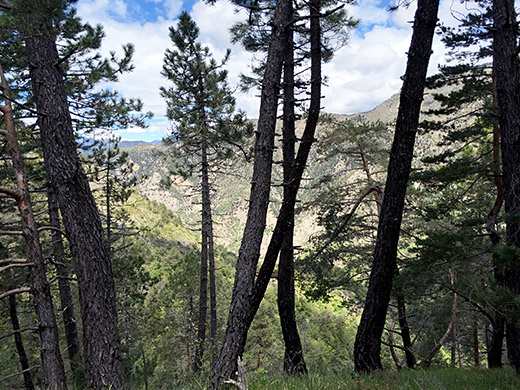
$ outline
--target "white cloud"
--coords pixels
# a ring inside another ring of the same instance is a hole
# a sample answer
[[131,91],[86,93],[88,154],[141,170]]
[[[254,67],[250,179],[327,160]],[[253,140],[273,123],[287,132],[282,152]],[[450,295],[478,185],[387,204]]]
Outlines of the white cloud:
[[[409,47],[412,29],[410,22],[413,18],[416,5],[390,13],[381,5],[387,1],[375,0],[364,0],[354,7],[348,7],[354,16],[362,19],[363,24],[359,32],[352,34],[348,45],[336,51],[334,59],[323,67],[323,73],[328,79],[328,86],[323,88],[324,99],[323,106],[325,111],[340,113],[355,113],[369,110],[399,91],[406,63],[406,53]],[[145,133],[160,136],[167,132],[168,122],[165,118],[166,106],[159,93],[159,86],[168,86],[168,81],[160,75],[164,52],[171,44],[168,35],[168,27],[176,23],[172,20],[180,11],[183,0],[147,0],[148,4],[155,3],[155,7],[164,7],[168,20],[159,17],[157,21],[144,23],[121,21],[129,19],[129,9],[123,0],[112,2],[108,0],[79,0],[77,6],[79,15],[88,22],[103,24],[107,35],[102,49],[105,54],[110,50],[120,50],[121,45],[131,41],[135,45],[136,51],[134,59],[135,71],[130,74],[122,75],[115,88],[128,97],[140,97],[144,103],[144,109],[155,113],[155,119]],[[232,4],[226,1],[219,1],[212,7],[201,0],[194,4],[191,12],[200,29],[201,42],[210,47],[217,61],[222,58],[227,48],[233,50],[227,66],[230,85],[237,86],[240,73],[248,73],[252,56],[239,46],[230,44],[229,28],[237,21],[243,19],[245,15],[236,13]],[[456,25],[457,21],[453,16],[472,4],[460,4],[459,0],[442,0],[439,16],[445,24]],[[248,94],[236,93],[238,107],[246,111],[250,118],[257,118],[259,104],[258,91],[252,91]],[[430,74],[435,72],[438,62],[444,62],[445,50],[437,37],[435,41],[430,67]],[[136,129],[128,132],[138,134]]]
[[382,24],[386,23],[389,18],[389,16],[385,9],[381,6],[382,0],[366,0],[361,2],[355,6],[348,7],[348,11],[350,15],[357,19],[362,21],[367,24]]
[[[173,19],[177,17],[180,13],[182,9],[183,1],[184,0],[164,0],[164,5],[167,11],[167,15],[169,19]],[[158,3],[158,0],[154,2]]]

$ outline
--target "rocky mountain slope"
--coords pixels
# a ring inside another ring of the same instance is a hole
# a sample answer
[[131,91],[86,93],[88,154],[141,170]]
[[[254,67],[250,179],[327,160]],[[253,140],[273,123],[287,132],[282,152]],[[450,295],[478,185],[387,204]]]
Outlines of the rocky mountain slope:
[[[150,199],[162,203],[179,215],[187,226],[197,231],[200,221],[200,210],[198,190],[198,177],[193,177],[187,180],[169,175],[173,183],[169,189],[161,185],[161,181],[168,176],[173,163],[166,146],[162,144],[140,144],[125,149],[133,162],[136,173],[144,178],[137,185],[138,191]],[[226,174],[218,174],[213,176],[213,204],[215,224],[216,243],[227,246],[232,250],[238,250],[244,222],[246,217],[252,168],[251,164],[241,160],[228,169]],[[379,121],[392,124],[396,119],[400,95],[396,94],[369,112],[347,116],[335,115],[336,120],[360,118],[370,122]],[[312,198],[317,189],[311,187],[330,167],[324,166],[315,152],[311,155],[304,187],[300,193],[300,199],[304,202]],[[280,166],[276,166],[274,174],[270,208],[268,216],[267,233],[273,228],[280,203],[282,191]],[[316,229],[314,216],[308,211],[297,216],[295,244],[302,245]],[[432,135],[420,135],[416,149],[418,154],[424,155],[436,148],[436,137]],[[439,103],[434,100],[432,94],[427,93],[423,102],[423,110],[439,107]],[[327,130],[323,124],[319,126],[317,138]],[[297,123],[297,131],[303,132],[304,120]],[[278,139],[277,161],[281,160],[280,151],[280,143]]]

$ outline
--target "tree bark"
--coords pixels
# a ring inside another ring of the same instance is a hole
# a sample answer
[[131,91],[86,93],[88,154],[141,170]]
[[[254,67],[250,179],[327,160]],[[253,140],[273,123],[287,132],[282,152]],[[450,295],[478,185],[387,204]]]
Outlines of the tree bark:
[[5,135],[14,173],[16,179],[18,208],[21,216],[22,231],[26,246],[26,252],[27,262],[32,264],[30,271],[31,292],[33,296],[38,322],[43,377],[46,387],[51,390],[67,390],[64,367],[59,348],[58,334],[50,288],[46,275],[46,269],[40,244],[39,232],[34,217],[31,199],[26,178],[24,164],[16,134],[13,112],[9,98],[9,88],[2,69],[0,65],[1,89],[5,98],[5,105],[0,107],[3,114],[6,127]]
[[24,385],[26,390],[35,390],[35,388],[32,379],[32,375],[27,355],[24,346],[21,333],[17,310],[16,295],[10,295],[9,298],[9,312],[14,334],[15,343],[19,359],[22,369],[24,380]]
[[282,70],[283,55],[286,44],[291,0],[279,0],[276,4],[272,30],[272,36],[269,48],[262,86],[261,101],[255,146],[255,151],[253,173],[247,219],[237,262],[235,277],[230,309],[223,343],[219,356],[213,366],[211,380],[211,389],[217,389],[223,380],[230,379],[236,370],[238,357],[242,354],[246,340],[252,308],[252,298],[256,269],[260,254],[260,248],[265,227],[271,184],[271,173],[280,79]]
[[371,275],[364,309],[356,337],[354,351],[355,369],[359,372],[366,372],[382,368],[380,356],[381,340],[396,264],[397,248],[408,179],[410,171],[426,76],[437,18],[439,0],[418,0],[418,8],[416,12],[411,45],[409,50],[407,66],[402,89],[394,139],[391,151],[387,179],[379,223]]
[[513,0],[494,0],[493,5],[494,24],[493,33],[493,50],[496,81],[502,156],[502,175],[504,187],[504,195],[505,211],[507,216],[506,227],[506,243],[515,248],[517,252],[511,252],[504,266],[504,284],[511,292],[512,298],[508,308],[509,314],[506,320],[506,337],[508,349],[508,356],[513,367],[520,373],[520,321],[519,308],[514,299],[520,292],[520,256],[518,251],[520,247],[520,186],[520,64],[518,56],[518,25]]
[[208,241],[207,220],[208,216],[207,212],[209,191],[208,168],[207,149],[203,142],[201,149],[202,158],[201,165],[202,210],[201,212],[202,224],[202,229],[201,252],[199,300],[199,310],[198,329],[195,354],[192,365],[192,371],[197,372],[200,370],[204,351],[206,334],[207,307],[208,299],[207,295],[208,283]]
[[[280,254],[278,270],[278,309],[285,348],[283,368],[287,374],[306,374],[307,370],[295,316],[295,292],[294,269],[294,243],[293,245],[295,212],[293,207],[288,213],[287,229],[284,233]],[[288,197],[289,184],[293,174],[295,159],[295,146],[296,142],[294,105],[295,101],[294,90],[294,51],[293,32],[292,28],[288,31],[287,48],[284,61],[283,116],[283,163],[284,197]],[[291,3],[291,19],[294,17]]]
[[56,191],[66,233],[69,240],[78,282],[83,331],[83,342],[85,366],[85,375],[88,386],[96,389],[111,388],[115,390],[125,387],[123,368],[120,358],[120,342],[118,329],[115,291],[112,268],[108,248],[97,208],[89,186],[88,180],[79,160],[77,152],[64,82],[55,40],[51,32],[50,19],[44,20],[38,12],[49,6],[48,0],[24,0],[28,10],[28,22],[24,33],[32,87],[38,111],[38,122],[40,129],[46,170],[50,186]]
[[67,350],[70,362],[70,365],[76,379],[79,381],[84,374],[82,368],[81,347],[75,313],[73,300],[69,278],[69,273],[66,261],[63,240],[59,230],[61,227],[57,195],[49,185],[47,192],[49,217],[50,226],[57,229],[51,231],[52,243],[54,255],[54,260],[57,274],[61,308],[64,324],[65,336],[67,344]]

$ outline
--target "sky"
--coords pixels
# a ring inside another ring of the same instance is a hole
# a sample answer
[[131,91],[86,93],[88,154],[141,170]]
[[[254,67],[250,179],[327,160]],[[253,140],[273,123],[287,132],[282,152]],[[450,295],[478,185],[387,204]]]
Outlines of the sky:
[[[237,86],[240,73],[248,73],[251,62],[251,55],[243,50],[239,44],[231,44],[229,30],[234,23],[245,18],[244,12],[237,12],[232,4],[226,0],[219,0],[212,6],[200,0],[80,0],[76,4],[79,16],[86,22],[103,25],[106,35],[101,51],[107,55],[111,50],[122,53],[121,46],[132,42],[135,46],[134,64],[135,70],[131,73],[122,75],[118,83],[110,86],[126,97],[140,98],[144,104],[144,110],[154,112],[154,117],[147,128],[132,128],[119,131],[118,135],[124,139],[149,141],[158,140],[167,135],[171,126],[165,115],[166,105],[159,92],[160,86],[169,86],[169,81],[160,75],[165,50],[172,47],[168,34],[169,27],[176,25],[178,16],[182,10],[188,11],[199,26],[201,43],[209,47],[217,60],[223,58],[227,48],[231,49],[231,56],[227,64],[229,84],[233,87]],[[336,49],[332,60],[323,66],[323,74],[327,80],[322,92],[324,97],[322,103],[323,111],[333,113],[348,114],[364,112],[370,110],[399,91],[406,64],[406,56],[411,36],[411,24],[415,11],[415,2],[407,9],[389,12],[388,5],[396,0],[359,0],[357,5],[347,7],[348,13],[360,21],[359,27],[351,32],[347,44]],[[439,17],[444,24],[457,26],[457,18],[472,4],[458,0],[441,0]],[[245,93],[235,92],[238,107],[247,113],[249,118],[258,118],[259,100],[257,89]],[[437,36],[434,43],[429,72],[434,74],[439,64],[446,63],[446,52]]]

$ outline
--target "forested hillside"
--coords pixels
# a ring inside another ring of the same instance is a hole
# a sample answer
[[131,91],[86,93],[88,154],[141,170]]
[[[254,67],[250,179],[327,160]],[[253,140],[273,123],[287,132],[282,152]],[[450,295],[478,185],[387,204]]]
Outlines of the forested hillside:
[[[0,3],[1,174],[0,187],[0,389],[315,389],[517,389],[520,385],[520,71],[518,19],[512,0],[468,2],[465,13],[457,16],[458,27],[449,27],[438,11],[440,1],[395,2],[389,8],[412,7],[416,10],[401,91],[372,110],[354,115],[329,114],[322,106],[327,63],[360,22],[350,15],[351,1],[232,1],[249,16],[229,28],[233,40],[255,55],[251,73],[242,75],[240,88],[259,92],[259,119],[248,119],[237,103],[226,69],[230,52],[219,58],[200,40],[201,29],[187,10],[182,11],[169,28],[170,46],[163,55],[161,98],[165,100],[170,133],[160,142],[125,141],[116,135],[123,129],[150,127],[153,114],[143,110],[143,102],[115,91],[120,76],[133,71],[134,45],[128,44],[106,58],[101,55],[104,27],[85,24],[77,15],[74,1],[20,0]],[[434,34],[438,33],[451,61],[427,78]]]

